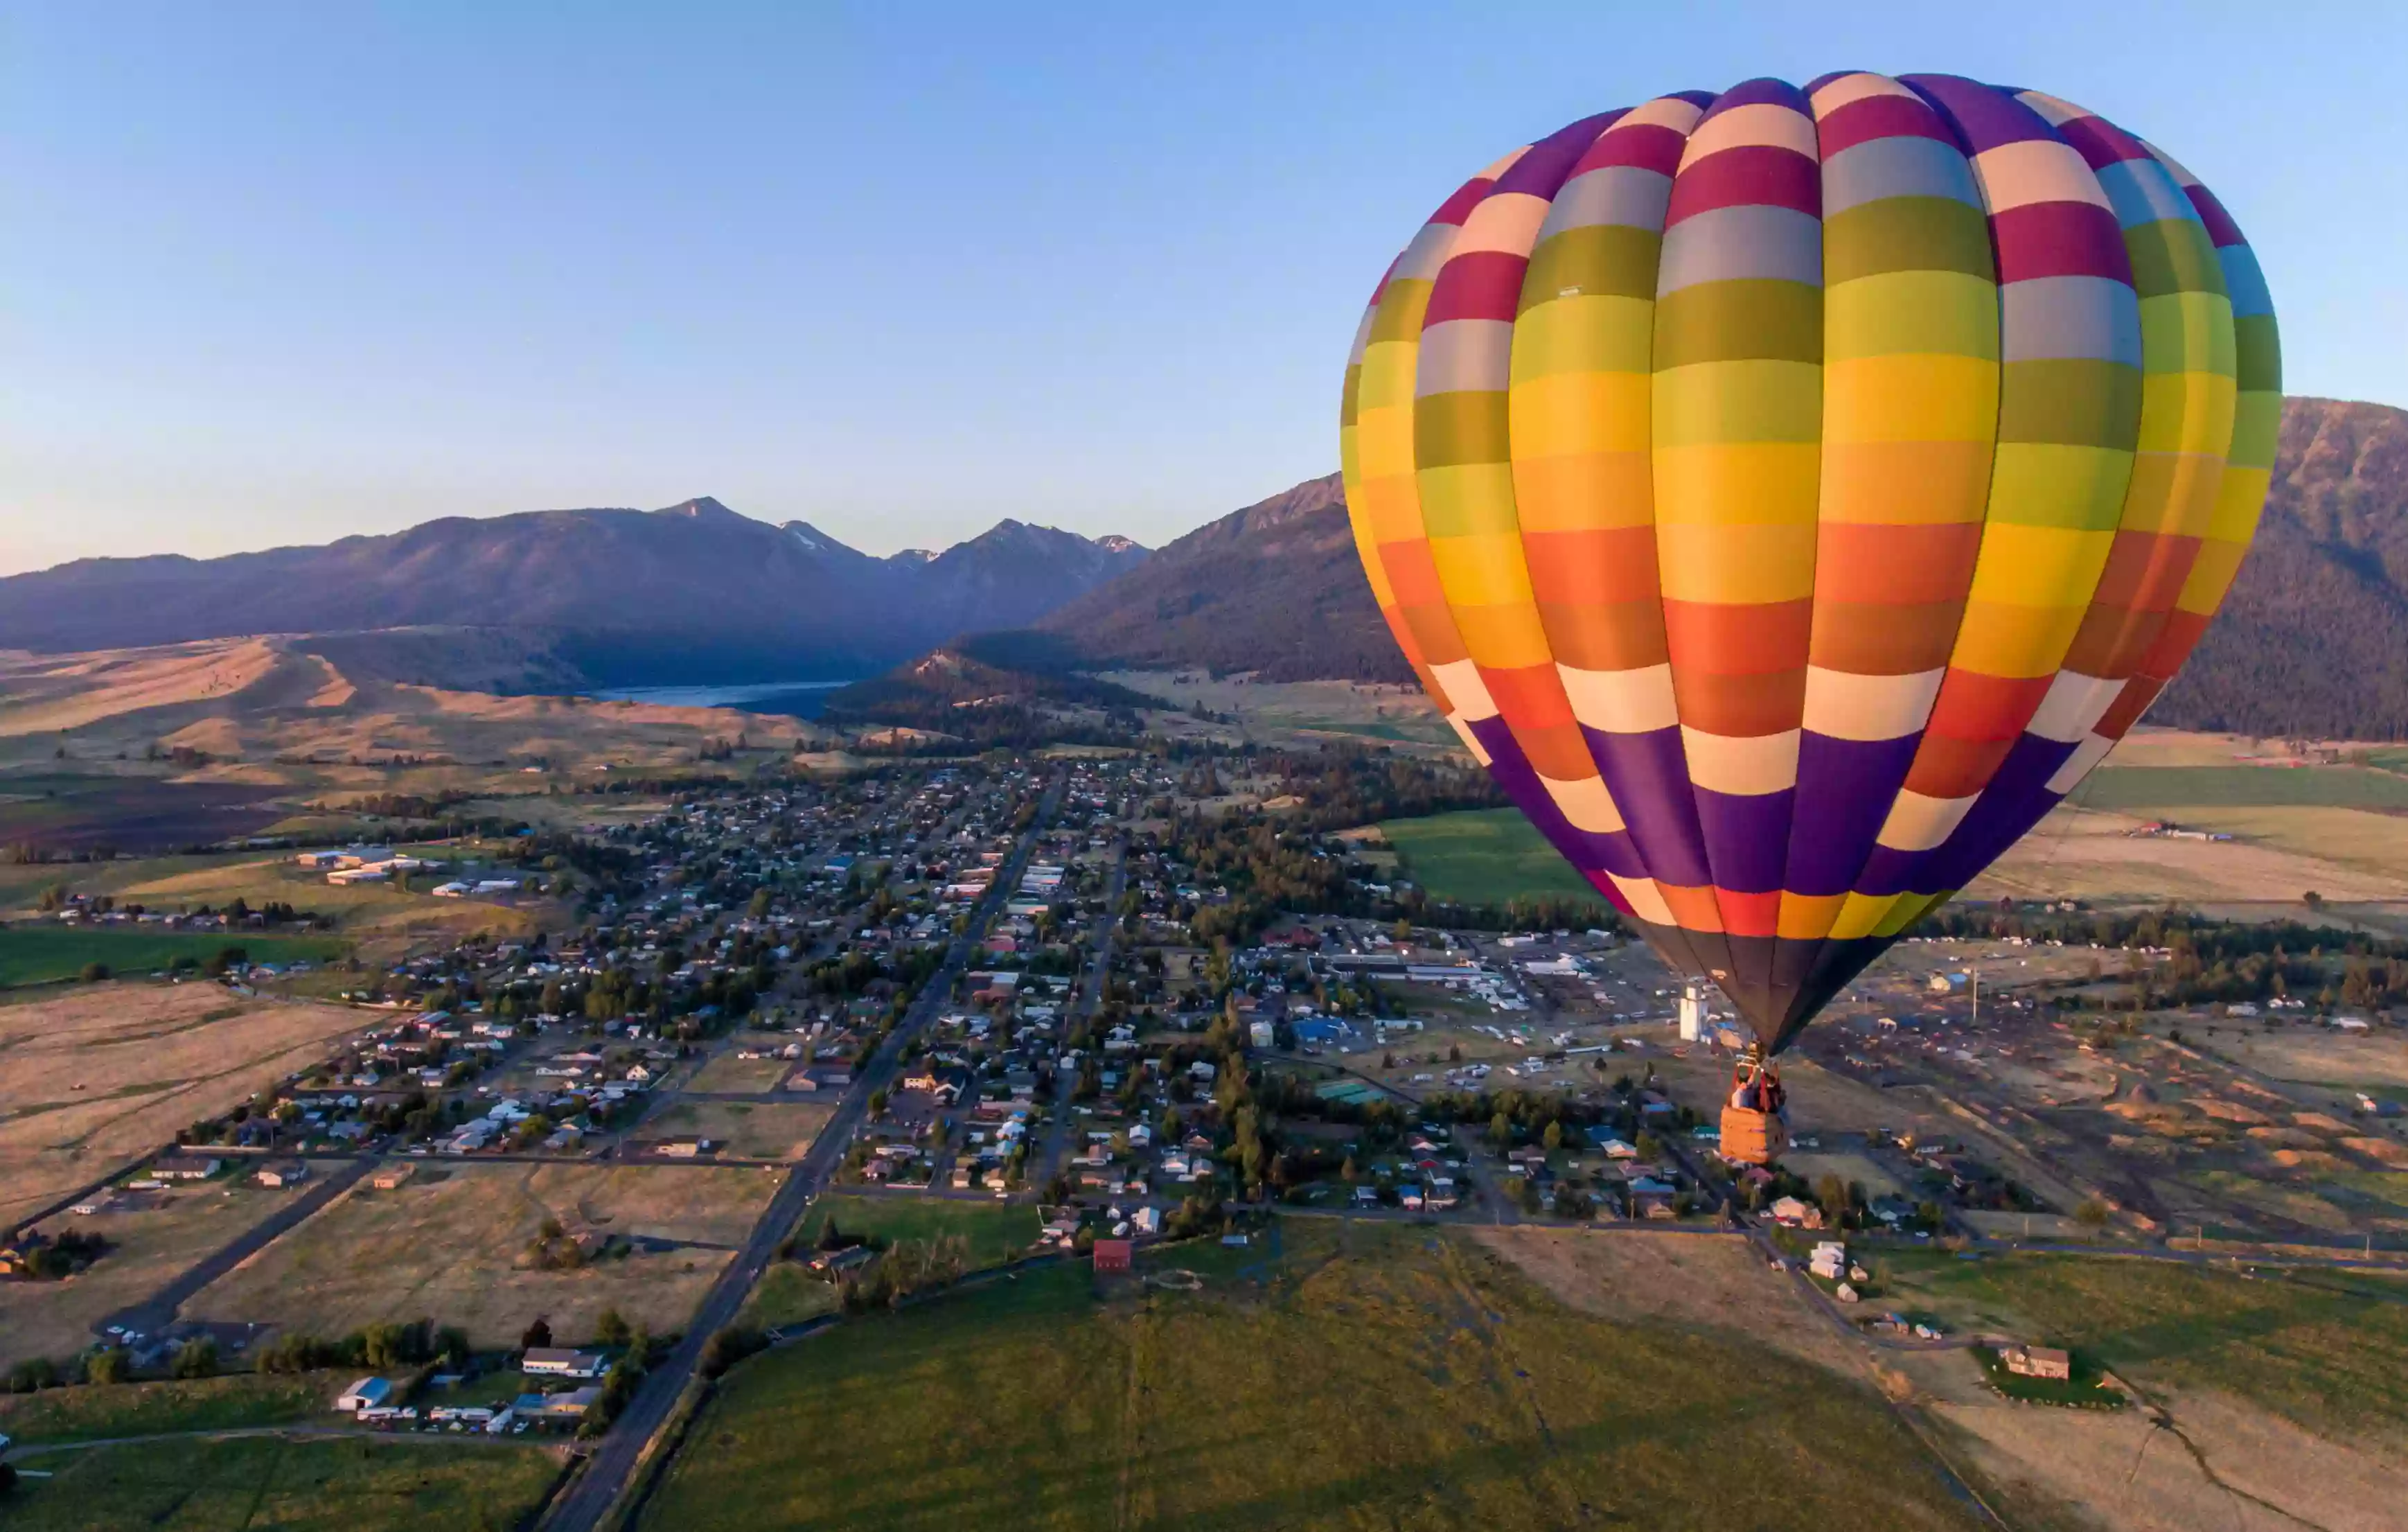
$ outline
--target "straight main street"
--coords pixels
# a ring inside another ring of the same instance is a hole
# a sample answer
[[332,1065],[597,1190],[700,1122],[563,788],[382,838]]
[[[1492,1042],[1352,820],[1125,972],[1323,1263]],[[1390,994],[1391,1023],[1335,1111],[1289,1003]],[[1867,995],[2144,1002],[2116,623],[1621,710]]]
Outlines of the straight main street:
[[[1077,1023],[1096,1015],[1107,990],[1120,926],[1118,908],[1125,890],[1126,841],[1117,841],[1101,912],[1096,918],[1096,956],[1072,1008],[1065,1036],[1075,1030]],[[1072,1101],[1078,1072],[1064,1067],[1057,1057],[1054,1120],[1048,1131],[1041,1158],[1026,1180],[1040,1196],[1054,1176],[1062,1173],[1073,1110]]]
[[870,1095],[892,1085],[908,1046],[943,1007],[954,983],[979,948],[988,925],[1018,883],[1039,838],[1052,822],[1063,791],[1059,777],[1049,784],[1032,823],[948,951],[945,961],[854,1081],[837,1110],[757,1221],[742,1250],[709,1292],[679,1343],[644,1379],[615,1425],[600,1441],[582,1470],[554,1502],[540,1525],[550,1532],[592,1532],[624,1492],[646,1446],[663,1425],[698,1367],[709,1337],[733,1322],[783,1239],[798,1224],[807,1206],[831,1177],[866,1115]]

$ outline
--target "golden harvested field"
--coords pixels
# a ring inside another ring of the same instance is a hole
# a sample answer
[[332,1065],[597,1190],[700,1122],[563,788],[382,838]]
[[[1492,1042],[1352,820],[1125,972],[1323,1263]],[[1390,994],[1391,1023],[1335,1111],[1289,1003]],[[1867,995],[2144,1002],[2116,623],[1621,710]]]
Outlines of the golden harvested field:
[[802,1103],[758,1103],[714,1101],[679,1101],[646,1119],[639,1133],[642,1138],[694,1136],[708,1138],[724,1154],[752,1159],[799,1159],[834,1112],[834,1107]]
[[283,1206],[288,1195],[242,1184],[229,1187],[208,1184],[158,1194],[166,1199],[163,1207],[84,1216],[60,1215],[37,1226],[50,1236],[66,1230],[104,1236],[111,1246],[102,1259],[81,1274],[64,1281],[0,1283],[0,1367],[34,1356],[66,1358],[89,1341],[93,1324],[120,1310],[143,1302],[165,1283]]
[[[2112,812],[2062,806],[1968,886],[1966,898],[2073,897],[2109,903],[2186,901],[2285,901],[2293,905],[2311,889],[2338,901],[2396,901],[2407,894],[2402,866],[2389,870],[2338,859],[2333,851],[2314,854],[2249,840],[2217,842],[2132,837],[2128,833],[2156,816],[2143,812]],[[2363,810],[2296,808],[2183,810],[2177,817],[2186,823],[2218,814],[2304,816],[2361,815]]]
[[348,1008],[235,996],[216,985],[196,981],[180,984],[125,982],[89,986],[51,998],[0,1006],[0,1218],[21,1215],[171,1140],[177,1130],[201,1118],[212,1116],[324,1054],[333,1039],[364,1029],[374,1018]]
[[[0,762],[49,760],[61,731],[71,731],[70,759],[105,759],[122,750],[138,758],[150,744],[190,746],[220,759],[188,780],[260,781],[310,787],[343,785],[346,771],[362,791],[392,790],[399,784],[377,766],[355,765],[403,755],[451,761],[410,781],[410,788],[479,786],[506,792],[543,779],[520,770],[540,760],[557,772],[611,764],[653,767],[690,765],[701,741],[743,734],[754,747],[782,751],[819,734],[799,720],[716,709],[444,689],[391,680],[369,659],[329,660],[317,640],[269,637],[63,655],[0,654],[0,741],[22,741],[15,750],[0,749]],[[486,684],[522,688],[531,678],[511,668],[515,656],[496,655]],[[278,767],[279,756],[322,760],[323,767]],[[457,663],[427,667],[469,674]]]
[[2323,1027],[2292,1024],[2272,1030],[2236,1024],[2217,1029],[2212,1043],[2214,1052],[2273,1079],[2358,1088],[2381,1086],[2408,1087],[2408,1039],[2393,1034],[2353,1035]]
[[[185,1318],[270,1323],[298,1330],[336,1335],[369,1323],[427,1316],[466,1328],[478,1345],[508,1345],[539,1314],[565,1336],[586,1336],[599,1312],[609,1306],[661,1333],[681,1328],[778,1184],[771,1173],[758,1168],[472,1164],[423,1167],[410,1183],[377,1192],[365,1181],[199,1294],[182,1311]],[[634,1238],[677,1241],[680,1248],[614,1256],[568,1270],[523,1269],[517,1264],[548,1216],[572,1233],[589,1229]]]

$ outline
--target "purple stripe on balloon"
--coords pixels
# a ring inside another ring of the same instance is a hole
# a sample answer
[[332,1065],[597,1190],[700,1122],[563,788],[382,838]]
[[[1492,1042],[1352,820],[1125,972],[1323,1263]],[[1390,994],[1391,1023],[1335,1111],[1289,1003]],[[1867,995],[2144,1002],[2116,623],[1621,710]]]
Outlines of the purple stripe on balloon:
[[2074,751],[2075,746],[2026,732],[2016,741],[1966,816],[1943,844],[1929,853],[1918,890],[1934,893],[1962,887],[2048,813],[2060,799],[2045,785]]
[[1782,889],[1796,789],[1760,795],[1731,795],[1699,787],[1693,792],[1715,885],[1736,893],[1759,894]]
[[1490,195],[1521,193],[1551,199],[1560,188],[1574,165],[1600,134],[1627,112],[1627,107],[1578,121],[1532,146],[1498,179]]
[[1858,873],[1855,891],[1870,897],[1880,897],[1907,892],[1915,887],[1914,875],[1928,856],[1926,852],[1904,851],[1875,843],[1870,851],[1862,869]]
[[1977,153],[2010,143],[2059,137],[2044,118],[2026,104],[1990,86],[1958,77],[1941,75],[1899,76],[1900,81],[1925,98],[1956,132],[1971,153]]
[[1796,792],[1803,811],[1790,825],[1784,889],[1808,896],[1829,896],[1851,890],[1914,759],[1922,733],[1891,739],[1865,741],[1822,736],[1810,730],[1802,733]]
[[1555,850],[1577,868],[1612,871],[1626,877],[1645,877],[1645,869],[1627,835],[1616,833],[1597,834],[1577,828],[1563,815],[1500,716],[1469,723],[1469,729],[1490,755],[1489,774],[1498,786]]
[[1743,82],[1722,93],[1705,112],[1701,123],[1740,107],[1765,104],[1785,107],[1811,117],[1811,107],[1804,94],[1787,81],[1768,78],[1760,78]]
[[1645,733],[1611,733],[1584,727],[1583,733],[1600,775],[1624,818],[1637,852],[1654,878],[1677,887],[1703,887],[1713,881],[1687,778],[1685,756],[1677,726]]

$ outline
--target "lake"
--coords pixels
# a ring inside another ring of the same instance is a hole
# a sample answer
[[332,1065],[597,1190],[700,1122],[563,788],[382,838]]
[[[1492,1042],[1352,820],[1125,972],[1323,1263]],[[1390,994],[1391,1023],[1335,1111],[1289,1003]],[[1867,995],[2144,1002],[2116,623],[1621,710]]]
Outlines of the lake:
[[622,700],[665,706],[733,708],[750,711],[809,719],[819,717],[826,694],[853,682],[846,680],[788,680],[729,685],[661,686],[605,689],[589,694],[606,700]]

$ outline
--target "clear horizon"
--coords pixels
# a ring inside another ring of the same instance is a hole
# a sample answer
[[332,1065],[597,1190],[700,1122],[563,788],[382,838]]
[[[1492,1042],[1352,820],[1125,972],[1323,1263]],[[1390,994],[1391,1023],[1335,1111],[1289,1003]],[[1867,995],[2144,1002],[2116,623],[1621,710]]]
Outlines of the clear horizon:
[[664,507],[704,493],[759,521],[804,520],[872,554],[959,542],[1007,517],[1154,545],[1335,466],[1338,381],[1362,300],[1393,252],[1464,174],[1567,121],[1667,91],[1851,67],[1955,72],[2045,89],[2106,113],[2199,172],[2248,230],[2283,317],[2286,392],[2408,403],[2408,310],[2395,286],[2408,233],[2394,144],[2408,116],[2387,76],[2408,20],[2353,7],[2292,6],[2276,29],[2236,8],[2022,7],[2011,30],[1979,14],[1800,15],[1763,5],[1627,16],[1571,7],[1303,14],[1254,6],[1198,15],[716,5],[677,10],[440,3],[380,12],[270,0],[230,7],[20,6],[0,20],[13,70],[0,99],[0,172],[15,213],[0,272],[11,294],[7,380],[0,385],[0,576],[93,555],[216,554],[392,531],[437,518],[584,506]]

